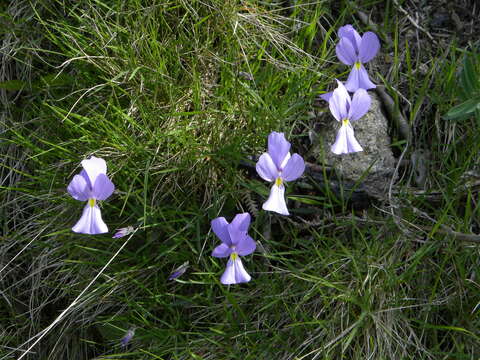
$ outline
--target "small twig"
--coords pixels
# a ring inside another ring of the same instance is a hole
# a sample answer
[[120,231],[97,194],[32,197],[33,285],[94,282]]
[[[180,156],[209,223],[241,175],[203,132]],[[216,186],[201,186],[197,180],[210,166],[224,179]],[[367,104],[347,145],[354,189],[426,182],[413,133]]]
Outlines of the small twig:
[[390,47],[393,46],[393,42],[389,35],[381,32],[377,24],[372,21],[368,15],[364,12],[360,10],[356,11],[358,17],[363,24],[369,27],[375,32],[382,37],[382,38]]
[[446,235],[449,235],[458,240],[462,241],[480,243],[480,235],[472,234],[467,234],[458,232],[451,229],[445,225],[441,224],[439,230],[437,230],[437,234],[438,233]]
[[[332,227],[339,227],[336,222],[333,221],[333,217],[323,217],[320,215],[316,215],[313,220],[307,220],[300,217],[299,216],[292,218],[285,217],[286,220],[298,228],[303,229],[307,229],[313,227],[320,227],[324,229]],[[385,221],[375,220],[367,218],[363,218],[356,216],[353,215],[349,216],[335,216],[335,221],[353,222],[359,225],[363,225],[367,226],[372,225],[376,225],[380,226],[385,225]],[[300,221],[295,221],[298,219]]]
[[[480,235],[474,234],[467,234],[459,232],[453,230],[449,227],[443,224],[439,224],[439,229],[436,230],[436,232],[444,235],[448,235],[458,240],[463,241],[469,242],[480,243]],[[437,221],[424,212],[417,208],[413,207],[413,211],[423,217],[437,224]],[[425,226],[423,227],[429,231],[433,230],[433,227]]]
[[398,10],[404,14],[414,27],[421,31],[422,32],[427,35],[427,36],[430,40],[434,41],[434,39],[432,35],[425,29],[418,24],[409,14],[408,12],[399,5],[397,0],[393,0],[394,4],[397,6]]
[[[393,220],[397,226],[399,230],[401,230],[407,237],[411,235],[411,231],[405,228],[399,219],[403,219],[402,210],[398,202],[398,197],[392,196],[393,184],[397,176],[400,166],[402,162],[403,158],[408,150],[410,143],[408,139],[406,145],[402,152],[395,168],[394,173],[390,181],[388,192],[388,202],[390,210],[389,212],[391,215]],[[396,213],[398,210],[399,214]]]
[[377,93],[380,97],[390,117],[395,124],[399,131],[401,136],[408,141],[411,137],[411,129],[407,121],[403,116],[401,112],[396,109],[394,101],[390,95],[386,91],[384,85],[380,85],[375,88]]

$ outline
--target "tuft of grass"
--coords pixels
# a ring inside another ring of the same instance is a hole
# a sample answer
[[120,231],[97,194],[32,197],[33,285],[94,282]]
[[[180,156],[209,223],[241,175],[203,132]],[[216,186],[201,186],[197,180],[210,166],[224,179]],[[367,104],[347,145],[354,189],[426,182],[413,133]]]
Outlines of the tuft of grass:
[[[271,130],[285,132],[298,153],[305,149],[313,99],[346,69],[337,63],[334,52],[337,28],[349,22],[366,32],[352,4],[329,1],[158,1],[88,0],[66,5],[62,0],[18,1],[0,6],[2,42],[0,149],[0,227],[0,358],[49,359],[294,359],[470,359],[479,357],[478,245],[462,242],[445,232],[445,227],[466,234],[479,233],[476,176],[479,147],[479,121],[476,115],[456,122],[443,117],[458,101],[457,72],[466,50],[454,42],[439,52],[420,35],[418,43],[403,36],[411,26],[397,2],[367,1],[355,5],[371,13],[382,38],[395,40],[382,44],[382,56],[390,55],[390,62],[377,61],[371,68],[374,79],[382,79],[411,125],[414,141],[404,142],[392,128],[393,150],[408,159],[423,150],[427,176],[421,188],[415,181],[416,168],[402,165],[392,198],[361,213],[349,209],[345,199],[336,199],[327,189],[324,197],[303,194],[293,183],[288,192],[294,215],[289,219],[260,211],[269,187],[253,178],[243,164],[265,151],[266,137]],[[138,230],[127,240],[74,234],[69,230],[81,213],[81,205],[66,194],[66,185],[79,169],[80,160],[91,155],[105,158],[116,189],[114,196],[100,205],[110,230],[131,225]],[[243,263],[253,279],[249,284],[226,287],[218,281],[226,263],[209,255],[218,241],[209,230],[211,220],[218,216],[232,217],[243,210],[254,214],[251,231],[259,249]],[[177,281],[166,281],[171,271],[188,260],[191,266]],[[120,340],[131,327],[136,333],[126,348],[120,346]],[[302,220],[303,213],[314,212],[314,220]]]

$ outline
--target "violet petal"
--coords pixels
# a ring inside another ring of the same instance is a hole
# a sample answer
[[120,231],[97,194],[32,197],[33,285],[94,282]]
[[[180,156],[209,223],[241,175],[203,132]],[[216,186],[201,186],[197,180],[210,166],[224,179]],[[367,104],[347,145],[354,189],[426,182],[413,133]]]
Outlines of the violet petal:
[[79,175],[75,175],[69,184],[67,188],[67,190],[72,197],[77,200],[81,201],[85,201],[89,199],[91,194],[91,191],[89,186],[86,180],[83,176]]
[[282,173],[281,177],[286,181],[291,181],[295,180],[300,177],[303,173],[305,169],[305,163],[303,159],[300,155],[295,153],[291,157],[288,161],[282,172]]
[[256,164],[256,170],[260,177],[265,180],[270,182],[275,180],[278,175],[278,170],[271,157],[268,153],[263,153],[260,157],[257,163]]
[[246,213],[237,214],[232,221],[229,226],[229,227],[238,229],[240,231],[247,232],[251,221],[251,217],[249,213],[245,212]]
[[331,98],[329,102],[329,107],[332,114],[337,121],[341,121],[348,116],[348,111],[350,107],[350,96],[347,91],[344,85],[339,81],[337,81],[338,87],[334,90]]
[[231,242],[232,245],[236,245],[244,239],[247,233],[251,218],[249,213],[244,213],[240,214],[237,214],[230,224],[226,227],[230,236]]
[[250,275],[246,272],[244,268],[240,258],[236,256],[235,260],[229,259],[227,263],[225,271],[222,276],[220,280],[222,284],[227,285],[240,283],[244,283],[250,281],[251,279]]
[[240,258],[238,257],[234,262],[235,273],[235,277],[236,283],[245,283],[250,281],[251,280],[251,276],[247,273]]
[[333,90],[332,92],[328,92],[320,95],[320,99],[321,98],[326,101],[329,102],[330,99],[333,94]]
[[113,192],[115,188],[114,184],[111,181],[105,174],[98,174],[93,187],[93,194],[96,199],[100,200],[104,200],[108,198]]
[[185,273],[189,266],[189,261],[187,261],[185,262],[174,270],[170,275],[168,278],[168,280],[173,280],[179,277]]
[[350,124],[347,125],[342,125],[337,134],[336,139],[334,143],[331,147],[332,152],[338,155],[342,154],[346,154],[360,151],[364,151],[360,145],[355,138],[353,129]]
[[362,63],[366,63],[375,57],[378,52],[380,47],[380,43],[378,38],[376,34],[372,32],[367,32],[363,34],[361,42],[359,49],[359,58]]
[[87,205],[85,206],[81,217],[78,221],[73,227],[72,230],[77,233],[89,234],[93,235],[96,234],[100,234],[108,232],[108,227],[104,222],[101,216],[101,210],[95,203],[94,207],[87,203]]
[[357,55],[355,51],[354,47],[351,42],[348,38],[342,37],[336,47],[336,54],[338,59],[343,63],[347,65],[352,65],[356,62],[357,58]]
[[247,234],[246,231],[242,231],[240,230],[236,227],[230,226],[233,224],[229,224],[229,226],[227,227],[230,237],[232,246],[235,246],[245,238]]
[[230,236],[227,229],[228,223],[224,217],[219,217],[217,218],[212,220],[211,223],[211,227],[213,231],[220,240],[224,243],[229,246],[231,245],[231,241]]
[[283,215],[289,215],[284,196],[285,189],[284,185],[278,186],[274,184],[271,189],[270,195],[266,202],[262,206],[263,210],[276,212]]
[[345,86],[349,92],[354,92],[360,88],[362,88],[366,90],[371,89],[377,86],[371,82],[369,78],[366,70],[362,64],[358,69],[356,65],[353,66],[346,83],[345,82]]
[[231,248],[226,244],[225,243],[221,243],[223,244],[217,246],[213,251],[211,255],[211,256],[219,258],[229,257],[232,252]]
[[356,139],[354,135],[354,131],[352,126],[350,124],[347,126],[347,130],[346,134],[347,138],[348,151],[349,153],[353,153],[363,151],[363,149]]
[[124,347],[128,344],[135,334],[135,330],[133,329],[129,329],[123,338],[122,338],[120,343],[122,347]]
[[362,65],[361,65],[359,71],[358,69],[359,88],[362,88],[367,90],[370,89],[376,88],[376,85],[371,81],[367,72],[364,66]]
[[348,149],[346,133],[346,126],[342,125],[338,131],[336,137],[334,144],[332,144],[331,149],[332,152],[337,155],[344,154],[348,153]]
[[273,132],[268,136],[268,152],[278,170],[280,170],[283,161],[289,152],[291,144],[285,139],[285,135],[283,133]]
[[132,227],[134,226],[127,226],[129,227],[121,228],[117,229],[115,234],[111,237],[114,238],[121,238],[130,234],[134,232],[136,230]]
[[354,92],[360,88],[359,81],[359,70],[356,65],[354,65],[351,70],[347,79],[345,86],[349,92]]
[[348,117],[351,121],[356,121],[365,115],[368,111],[371,105],[371,99],[366,90],[364,89],[358,89],[353,95],[350,109]]
[[90,158],[82,161],[81,163],[88,176],[90,181],[92,185],[95,184],[96,179],[99,174],[106,174],[107,167],[104,159],[95,157],[96,156],[91,156]]
[[243,256],[248,255],[254,252],[256,248],[256,242],[248,235],[246,235],[243,240],[237,243],[235,251],[240,255]]
[[358,32],[354,29],[352,25],[348,24],[339,28],[338,35],[340,38],[344,37],[350,40],[354,48],[356,53],[358,54],[361,43],[362,38],[360,36]]

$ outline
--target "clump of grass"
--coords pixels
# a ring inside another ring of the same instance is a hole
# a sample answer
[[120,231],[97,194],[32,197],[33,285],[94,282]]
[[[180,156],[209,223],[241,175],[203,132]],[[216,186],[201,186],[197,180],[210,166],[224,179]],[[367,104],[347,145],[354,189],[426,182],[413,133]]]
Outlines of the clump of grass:
[[[140,2],[88,0],[66,7],[62,1],[16,2],[0,9],[11,34],[4,39],[1,95],[6,126],[2,130],[1,194],[2,234],[0,248],[2,292],[0,343],[2,356],[18,358],[42,335],[40,342],[23,358],[116,359],[259,359],[275,357],[282,359],[399,359],[470,358],[478,356],[477,318],[473,315],[480,302],[476,277],[478,250],[438,231],[441,224],[466,234],[475,229],[478,212],[475,189],[458,192],[464,175],[475,167],[473,152],[478,152],[478,122],[473,118],[461,123],[441,122],[441,118],[455,102],[455,92],[447,92],[459,60],[454,46],[446,53],[435,53],[429,71],[418,77],[419,62],[408,51],[400,62],[399,10],[393,5],[384,9],[386,21],[378,28],[396,40],[382,50],[394,54],[395,65],[390,73],[379,72],[399,95],[397,105],[402,106],[403,93],[412,105],[406,109],[416,136],[407,152],[422,146],[432,154],[425,192],[414,192],[407,176],[396,188],[401,218],[389,216],[388,204],[381,204],[362,215],[354,212],[333,213],[330,203],[318,201],[314,211],[330,216],[326,221],[299,227],[299,223],[259,211],[252,224],[252,235],[262,249],[244,261],[254,280],[243,286],[222,287],[218,278],[225,264],[209,255],[217,241],[209,233],[209,221],[219,215],[229,217],[240,211],[257,209],[268,189],[241,170],[239,162],[264,151],[266,135],[273,130],[286,132],[294,147],[303,147],[308,110],[317,90],[324,90],[339,71],[333,57],[335,30],[347,22],[354,22],[355,9],[327,3],[237,1],[174,1]],[[102,236],[80,236],[69,231],[82,209],[64,191],[81,159],[92,154],[106,158],[117,192],[101,208],[110,229],[131,225],[139,229],[128,241]],[[191,264],[186,274],[173,283],[166,280],[171,270],[186,261]],[[125,348],[120,347],[120,339],[133,326],[136,334]],[[442,193],[434,207],[431,200],[436,190]],[[405,151],[405,142],[399,142],[398,151]]]

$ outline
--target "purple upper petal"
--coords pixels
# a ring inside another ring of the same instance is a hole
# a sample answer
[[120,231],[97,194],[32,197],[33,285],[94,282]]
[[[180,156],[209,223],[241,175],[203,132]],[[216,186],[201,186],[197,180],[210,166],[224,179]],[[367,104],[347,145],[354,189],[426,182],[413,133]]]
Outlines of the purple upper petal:
[[239,255],[243,256],[248,255],[254,252],[256,245],[255,241],[248,235],[246,235],[243,239],[243,240],[237,243],[235,250]]
[[229,246],[232,244],[231,241],[230,236],[227,229],[228,223],[224,217],[220,217],[216,218],[211,221],[211,226],[213,231],[220,240],[224,243]]
[[360,88],[368,90],[376,87],[376,85],[370,81],[368,74],[364,67],[360,64],[358,69],[357,66],[353,66],[346,83],[345,86],[350,92],[354,92]]
[[67,190],[72,197],[77,200],[81,201],[85,201],[89,199],[91,194],[91,190],[86,178],[81,175],[75,175],[69,184]]
[[338,36],[341,38],[347,38],[352,44],[354,48],[356,53],[358,54],[361,43],[361,38],[358,32],[354,29],[352,25],[348,24],[347,25],[340,27],[339,31],[338,32]]
[[227,227],[228,232],[231,240],[231,244],[235,246],[239,243],[242,242],[247,235],[248,228],[250,223],[250,216],[247,212],[242,214],[238,214]]
[[244,212],[246,213],[237,214],[232,221],[228,226],[228,228],[236,229],[243,232],[247,232],[250,224],[251,218],[250,214],[248,212]]
[[353,96],[349,113],[349,120],[355,121],[359,119],[365,115],[368,111],[371,105],[371,99],[366,90],[362,89],[358,89]]
[[357,55],[354,47],[351,42],[348,38],[342,37],[336,47],[336,54],[338,59],[343,63],[347,65],[351,65],[355,63],[357,60]]
[[366,63],[375,57],[380,47],[380,43],[378,38],[376,34],[372,32],[367,32],[363,34],[361,42],[359,49],[359,58],[362,63]]
[[291,157],[288,161],[282,172],[282,176],[281,177],[286,181],[291,181],[295,180],[300,177],[303,173],[305,169],[305,163],[303,159],[300,155],[295,153]]
[[105,174],[99,174],[96,179],[95,183],[93,187],[93,195],[96,199],[100,200],[104,200],[108,198],[113,192],[115,188],[114,184],[108,178]]
[[99,174],[106,174],[107,167],[106,164],[105,160],[92,156],[90,158],[82,161],[81,163],[92,185],[95,184],[96,179]]
[[242,242],[247,235],[248,234],[244,231],[240,231],[238,228],[228,227],[228,231],[230,236],[232,245],[231,245],[233,250],[236,248],[237,244]]
[[271,157],[268,153],[263,153],[260,157],[256,165],[256,168],[257,172],[261,178],[265,180],[270,182],[275,180],[278,175],[278,170]]
[[340,81],[337,81],[338,87],[334,90],[331,98],[329,102],[329,107],[332,114],[336,120],[340,121],[347,118],[351,100],[346,88]]
[[280,170],[283,161],[289,152],[291,144],[285,139],[285,135],[283,133],[273,132],[268,136],[268,152],[277,168]]

